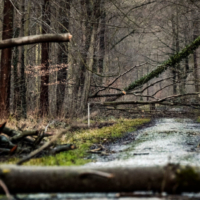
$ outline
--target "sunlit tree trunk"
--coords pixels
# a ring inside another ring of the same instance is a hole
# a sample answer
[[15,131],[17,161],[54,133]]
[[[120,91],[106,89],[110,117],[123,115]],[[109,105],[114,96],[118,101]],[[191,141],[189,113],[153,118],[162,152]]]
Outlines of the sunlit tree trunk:
[[[12,48],[7,48],[2,50],[1,61],[1,65],[0,84],[0,116],[6,118],[8,117],[9,113],[9,105],[10,91],[10,87],[11,67]],[[7,39],[12,38],[13,34],[13,7],[10,1],[8,0],[4,0],[3,22],[3,31],[2,38],[3,40]]]
[[[47,115],[49,110],[49,104],[48,93],[49,75],[49,43],[45,42],[47,43],[42,43],[42,47],[41,66],[41,82],[40,101],[40,112],[41,116]],[[43,24],[42,31],[43,34],[47,33],[47,32],[49,28],[48,26],[50,25],[50,1],[48,0],[44,0],[43,8],[42,13]]]

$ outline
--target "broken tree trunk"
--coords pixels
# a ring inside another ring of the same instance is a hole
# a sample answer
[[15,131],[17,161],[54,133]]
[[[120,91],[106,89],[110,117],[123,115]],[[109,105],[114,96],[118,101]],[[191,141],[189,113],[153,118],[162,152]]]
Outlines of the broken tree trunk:
[[[56,147],[52,148],[50,147],[53,142],[55,142],[59,134],[54,136],[54,138],[41,146],[39,146],[45,136],[46,137],[53,136],[54,134],[46,132],[48,125],[44,131],[42,130],[39,131],[37,130],[16,131],[7,127],[5,127],[6,123],[0,124],[0,133],[4,133],[10,137],[3,136],[5,135],[0,135],[0,154],[4,154],[23,153],[30,153],[32,149],[36,149],[34,150],[32,155],[32,153],[27,156],[18,162],[18,164],[21,163],[21,164],[35,156],[41,152],[45,155],[54,154],[61,153],[59,152],[65,151],[72,150],[76,148],[75,145],[71,144],[60,145]],[[21,141],[26,143],[27,147],[19,148],[18,145]],[[30,136],[37,136],[37,138],[30,138]],[[29,146],[33,147],[31,148],[26,148]],[[29,136],[29,138],[26,137]],[[63,133],[62,131],[61,134]]]
[[53,42],[69,42],[71,40],[72,36],[71,34],[67,33],[65,34],[52,34],[38,35],[28,36],[16,38],[9,39],[3,40],[0,41],[0,49],[10,48],[13,47],[25,45],[38,43]]
[[[10,165],[0,166],[1,175],[1,179],[8,188],[11,193],[33,193],[46,192],[50,193],[55,192],[122,192],[145,191],[165,192],[169,193],[192,192],[200,192],[200,167],[182,166],[170,164],[166,166],[138,167],[128,167],[100,168],[72,167],[36,167],[16,166]],[[2,187],[0,188],[0,192],[3,193]]]

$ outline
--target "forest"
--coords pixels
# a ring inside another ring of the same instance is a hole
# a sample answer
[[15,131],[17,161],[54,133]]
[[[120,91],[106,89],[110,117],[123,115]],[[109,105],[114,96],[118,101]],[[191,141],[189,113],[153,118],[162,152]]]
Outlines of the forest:
[[[10,193],[61,192],[119,192],[120,196],[131,196],[125,192],[140,191],[166,192],[170,194],[184,192],[199,192],[200,174],[199,160],[200,134],[200,50],[200,0],[109,0],[40,0],[0,0],[0,64],[0,172],[0,193],[4,193],[10,198]],[[111,182],[112,186],[105,187],[105,181]],[[48,178],[56,184],[46,184]],[[124,172],[123,167],[130,173],[130,177]],[[61,188],[57,186],[60,181],[64,184]],[[67,182],[62,177],[65,170]],[[17,179],[21,180],[19,184],[14,184]],[[89,167],[84,172],[84,166]],[[122,162],[127,163],[120,167]],[[27,180],[32,180],[30,184]]]

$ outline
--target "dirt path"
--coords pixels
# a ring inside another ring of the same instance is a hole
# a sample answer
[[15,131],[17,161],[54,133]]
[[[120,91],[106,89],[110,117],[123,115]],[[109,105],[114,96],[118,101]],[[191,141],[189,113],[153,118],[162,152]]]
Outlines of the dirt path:
[[181,119],[167,118],[156,120],[154,125],[140,130],[137,132],[129,133],[128,141],[124,141],[114,144],[109,145],[110,151],[116,152],[107,156],[95,156],[97,162],[91,163],[88,165],[97,166],[119,166],[124,165],[139,166],[162,165],[169,163],[167,162],[185,164],[200,165],[200,158],[198,145],[200,141],[200,124],[196,123],[190,119]]

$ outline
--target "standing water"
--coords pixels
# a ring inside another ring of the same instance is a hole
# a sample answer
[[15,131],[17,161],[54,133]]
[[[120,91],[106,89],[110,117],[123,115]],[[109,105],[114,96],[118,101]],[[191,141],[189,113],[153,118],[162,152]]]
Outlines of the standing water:
[[[171,118],[167,119],[160,119],[156,120],[155,125],[138,131],[137,138],[128,145],[111,145],[111,151],[115,151],[116,153],[106,157],[97,157],[95,162],[87,165],[94,166],[106,166],[104,167],[113,166],[141,166],[164,165],[170,162],[170,163],[189,164],[196,165],[200,165],[200,156],[198,150],[198,145],[200,142],[200,124],[196,123],[190,119],[175,119]],[[129,134],[135,134],[134,132]]]

